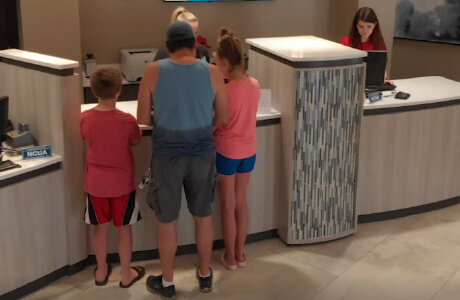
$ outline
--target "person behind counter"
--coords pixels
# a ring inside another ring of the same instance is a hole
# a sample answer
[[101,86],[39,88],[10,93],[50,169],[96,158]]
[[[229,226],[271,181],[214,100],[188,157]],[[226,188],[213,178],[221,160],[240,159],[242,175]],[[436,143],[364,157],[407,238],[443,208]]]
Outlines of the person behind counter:
[[347,46],[361,50],[386,50],[386,45],[383,38],[377,16],[373,9],[368,7],[361,7],[356,13],[353,19],[350,30],[349,35],[343,38],[340,43]]
[[[170,25],[177,21],[186,22],[190,24],[196,37],[198,35],[199,25],[198,18],[193,14],[184,8],[180,6],[175,9],[172,14]],[[201,59],[205,59],[209,64],[210,60],[209,53],[205,45],[201,44],[197,44],[196,54],[196,58]],[[166,58],[169,58],[170,55],[166,48],[160,48],[156,54],[154,60],[155,61]]]
[[[362,7],[356,12],[351,25],[349,35],[344,37],[340,42],[342,44],[357,49],[366,51],[381,50],[386,50],[386,45],[382,34],[377,16],[374,10],[368,7]],[[393,84],[393,82],[387,79],[387,74],[385,71],[385,84]]]
[[245,75],[244,60],[241,41],[225,28],[221,30],[215,57],[216,63],[223,76],[230,81],[226,84],[230,114],[230,122],[226,125],[222,125],[215,130],[216,153],[216,166],[219,177],[218,186],[221,210],[222,231],[226,250],[218,255],[218,260],[228,269],[232,271],[245,266],[246,262],[244,247],[249,225],[249,216],[246,196],[250,175],[254,168],[256,157],[256,128],[258,104],[260,96],[260,87],[257,80]]
[[84,219],[89,224],[94,225],[93,242],[97,265],[95,272],[95,285],[100,286],[106,285],[112,270],[111,265],[107,265],[107,252],[110,220],[112,220],[118,231],[118,247],[121,266],[122,279],[118,285],[123,288],[128,288],[146,274],[144,268],[139,266],[130,267],[132,252],[133,242],[131,225],[140,220],[141,216],[135,200],[134,167],[134,161],[131,146],[140,143],[141,135],[139,127],[135,118],[129,114],[116,109],[116,101],[121,92],[122,78],[121,72],[113,68],[102,68],[92,74],[90,80],[91,89],[98,99],[98,105],[92,109],[83,112],[80,117],[80,132],[88,147],[86,158],[84,188],[87,195],[86,207]]
[[148,65],[141,80],[138,99],[137,119],[140,124],[151,125],[151,107],[154,111],[152,138],[153,147],[151,170],[156,189],[148,202],[158,220],[158,242],[162,274],[158,276],[149,276],[146,283],[149,290],[160,295],[165,299],[175,299],[177,295],[173,281],[174,271],[174,261],[178,243],[177,222],[179,215],[183,189],[185,194],[189,211],[194,216],[196,245],[198,249],[199,263],[196,274],[201,292],[210,292],[212,288],[213,274],[210,266],[214,236],[212,213],[212,204],[216,179],[215,164],[215,145],[212,135],[213,127],[228,123],[228,104],[223,78],[216,66],[195,58],[195,52],[197,44],[192,27],[187,22],[176,22],[168,26],[166,44],[171,55],[169,59],[163,59]]

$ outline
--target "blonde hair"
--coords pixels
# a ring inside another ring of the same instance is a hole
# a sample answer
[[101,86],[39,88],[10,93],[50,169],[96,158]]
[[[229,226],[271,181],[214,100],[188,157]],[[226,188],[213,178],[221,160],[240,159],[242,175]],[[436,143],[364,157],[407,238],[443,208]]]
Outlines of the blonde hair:
[[171,24],[177,21],[181,21],[190,23],[193,22],[197,22],[198,20],[196,16],[183,7],[182,6],[178,6],[173,12],[171,18],[170,24]]
[[234,36],[233,32],[226,28],[222,28],[218,39],[218,43],[216,53],[219,59],[226,59],[232,67],[231,70],[232,72],[237,68],[244,71],[244,57],[242,48],[242,44],[240,40]]

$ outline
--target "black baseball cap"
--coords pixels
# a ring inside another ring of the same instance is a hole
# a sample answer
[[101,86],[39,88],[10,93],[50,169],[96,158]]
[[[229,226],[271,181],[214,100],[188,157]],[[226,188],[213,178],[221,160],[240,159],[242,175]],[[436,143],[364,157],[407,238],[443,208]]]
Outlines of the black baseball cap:
[[173,23],[168,27],[167,32],[167,42],[170,42],[183,40],[195,38],[195,35],[191,26],[189,23],[180,21],[178,21]]

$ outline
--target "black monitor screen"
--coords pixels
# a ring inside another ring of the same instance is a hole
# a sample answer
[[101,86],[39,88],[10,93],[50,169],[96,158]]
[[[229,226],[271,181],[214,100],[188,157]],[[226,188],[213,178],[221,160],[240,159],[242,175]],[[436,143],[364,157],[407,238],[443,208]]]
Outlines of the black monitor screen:
[[366,72],[366,87],[374,87],[383,86],[385,79],[385,73],[387,58],[387,51],[367,51],[368,56],[363,59],[367,63]]
[[8,97],[4,96],[0,97],[0,140],[1,142],[5,140],[6,138],[7,129],[8,125]]

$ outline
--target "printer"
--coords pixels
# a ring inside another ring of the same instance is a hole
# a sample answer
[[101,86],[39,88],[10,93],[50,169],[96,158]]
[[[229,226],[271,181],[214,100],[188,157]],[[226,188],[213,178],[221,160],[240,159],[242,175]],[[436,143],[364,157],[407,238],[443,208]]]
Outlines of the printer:
[[125,49],[121,50],[121,71],[127,81],[137,81],[141,79],[146,66],[153,61],[158,49],[150,48],[148,49]]

